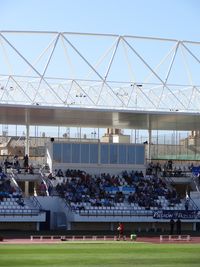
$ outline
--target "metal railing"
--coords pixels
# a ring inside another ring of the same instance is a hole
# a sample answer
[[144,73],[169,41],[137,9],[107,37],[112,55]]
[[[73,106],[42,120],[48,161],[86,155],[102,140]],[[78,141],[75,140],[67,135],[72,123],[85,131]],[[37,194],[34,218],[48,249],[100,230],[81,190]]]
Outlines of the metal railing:
[[6,208],[8,209],[0,209],[0,216],[5,216],[3,217],[8,216],[39,216],[37,215],[41,212],[39,210],[33,209],[29,208],[31,209],[24,208],[20,209],[8,208],[10,209]]
[[71,210],[76,213],[77,213],[82,216],[93,216],[100,217],[98,216],[111,217],[109,216],[116,217],[114,216],[127,217],[143,216],[152,217],[153,215],[153,211],[151,210],[115,210],[100,210],[89,209],[85,210]]
[[30,199],[34,206],[35,207],[39,209],[40,210],[42,210],[42,207],[40,203],[36,197],[35,196],[31,196]]
[[194,175],[192,175],[192,180],[195,186],[196,190],[196,191],[200,192],[199,185],[199,177],[198,177]]

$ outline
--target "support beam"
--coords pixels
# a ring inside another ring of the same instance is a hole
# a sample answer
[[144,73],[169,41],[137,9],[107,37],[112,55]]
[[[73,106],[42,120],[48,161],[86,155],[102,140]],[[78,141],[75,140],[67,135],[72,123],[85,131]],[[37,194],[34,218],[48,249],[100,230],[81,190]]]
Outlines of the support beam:
[[148,129],[148,161],[151,162],[151,151],[152,137],[152,130],[150,129]]
[[29,136],[30,136],[29,132],[30,128],[29,130],[29,126],[27,123],[26,128],[26,132],[25,147],[25,155],[26,153],[29,157]]
[[25,197],[29,197],[29,181],[25,181],[25,192],[24,190]]
[[148,127],[148,162],[151,162],[151,150],[152,138],[152,134],[151,123],[149,115],[148,115],[147,119],[148,123],[147,121]]

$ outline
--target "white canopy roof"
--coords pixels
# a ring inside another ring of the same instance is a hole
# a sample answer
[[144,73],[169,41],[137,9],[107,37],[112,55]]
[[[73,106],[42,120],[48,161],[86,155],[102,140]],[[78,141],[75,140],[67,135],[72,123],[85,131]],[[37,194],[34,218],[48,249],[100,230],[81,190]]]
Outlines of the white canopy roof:
[[105,128],[110,127],[131,129],[174,130],[199,130],[200,124],[200,114],[196,113],[185,113],[177,111],[166,112],[146,111],[115,110],[103,109],[82,108],[66,107],[68,108],[56,107],[24,106],[8,105],[0,105],[0,123],[3,124],[33,125],[56,126],[66,126],[89,127],[99,127]]

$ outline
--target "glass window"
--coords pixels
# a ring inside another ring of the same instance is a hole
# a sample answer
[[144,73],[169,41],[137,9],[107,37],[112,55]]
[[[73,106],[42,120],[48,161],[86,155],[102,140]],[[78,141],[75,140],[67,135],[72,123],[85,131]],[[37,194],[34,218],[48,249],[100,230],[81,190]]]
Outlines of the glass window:
[[109,163],[108,158],[109,160],[109,145],[107,144],[101,144],[101,164],[108,164]]
[[72,144],[72,163],[80,163],[80,144]]
[[144,164],[144,160],[145,156],[144,147],[143,145],[137,145],[136,148],[136,164]]
[[63,163],[71,163],[71,144],[63,144]]
[[118,144],[110,144],[110,164],[117,164],[118,162]]
[[60,163],[61,163],[61,144],[57,143],[53,143],[53,161]]
[[136,147],[135,145],[128,145],[127,148],[128,149],[127,153],[128,159],[127,160],[127,164],[135,164],[135,155],[136,149],[135,151]]
[[97,165],[98,161],[98,144],[90,144],[90,163],[94,163],[95,164],[96,163]]
[[127,162],[127,152],[126,145],[119,145],[119,164],[126,164]]
[[89,144],[81,144],[81,163],[89,163]]

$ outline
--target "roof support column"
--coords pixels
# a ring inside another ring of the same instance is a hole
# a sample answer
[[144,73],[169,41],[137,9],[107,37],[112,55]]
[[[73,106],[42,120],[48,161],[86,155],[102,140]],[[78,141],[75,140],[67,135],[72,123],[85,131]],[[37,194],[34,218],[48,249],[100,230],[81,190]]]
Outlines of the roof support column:
[[148,132],[148,151],[147,158],[148,162],[151,162],[151,152],[152,138],[152,131],[149,127]]
[[152,138],[152,134],[151,123],[149,115],[147,115],[148,129],[148,147],[147,158],[148,162],[151,162],[151,150]]
[[30,136],[29,132],[30,128],[28,127],[30,127],[27,123],[26,126],[26,130],[25,145],[25,156],[27,154],[29,157],[29,136]]

